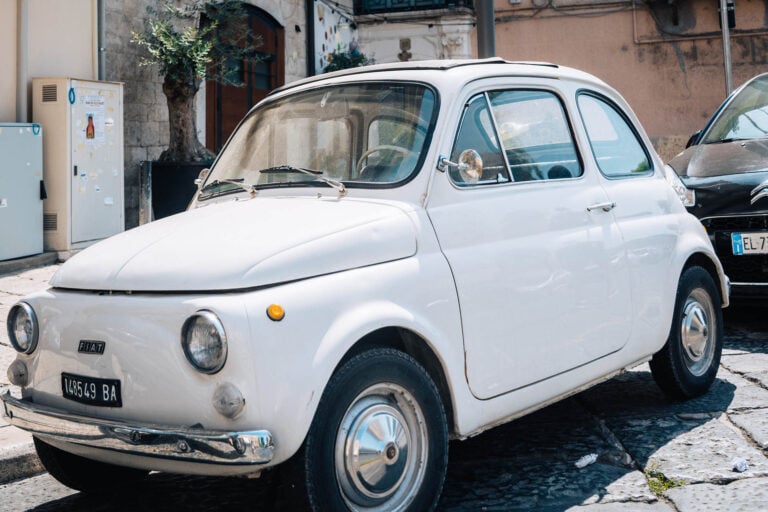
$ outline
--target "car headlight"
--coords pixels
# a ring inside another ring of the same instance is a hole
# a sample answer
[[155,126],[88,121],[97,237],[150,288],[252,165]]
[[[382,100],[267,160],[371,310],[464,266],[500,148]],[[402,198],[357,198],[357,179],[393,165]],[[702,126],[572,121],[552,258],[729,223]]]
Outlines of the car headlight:
[[695,206],[695,191],[687,188],[674,170],[668,165],[664,165],[664,174],[667,181],[672,187],[685,207],[690,207]]
[[24,302],[19,302],[12,307],[7,318],[7,328],[10,341],[14,348],[19,352],[29,354],[35,350],[38,342],[39,332],[39,327],[36,315],[34,311],[30,305]]
[[182,329],[182,347],[187,358],[194,368],[203,373],[212,374],[222,369],[227,357],[227,338],[222,323],[215,314],[209,311],[201,310],[186,320]]

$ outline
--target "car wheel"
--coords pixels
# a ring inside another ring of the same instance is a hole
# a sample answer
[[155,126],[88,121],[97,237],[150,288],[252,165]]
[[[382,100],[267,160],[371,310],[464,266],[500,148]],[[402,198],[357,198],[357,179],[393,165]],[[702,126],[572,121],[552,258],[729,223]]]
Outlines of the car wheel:
[[147,471],[113,465],[106,463],[95,461],[66,452],[34,437],[34,444],[38,455],[45,469],[57,480],[66,486],[81,491],[99,491],[117,487],[143,479],[149,473]]
[[333,375],[322,397],[305,442],[303,476],[309,502],[314,510],[388,511],[425,511],[434,509],[441,493],[447,467],[448,441],[446,414],[436,386],[426,371],[412,357],[393,349],[375,349],[356,356],[348,361]]
[[723,340],[723,322],[718,289],[711,275],[701,267],[690,267],[684,271],[680,279],[675,305],[673,321],[668,339],[662,350],[655,354],[650,363],[652,374],[659,387],[670,396],[681,399],[691,398],[702,395],[708,390],[715,378],[719,366]]

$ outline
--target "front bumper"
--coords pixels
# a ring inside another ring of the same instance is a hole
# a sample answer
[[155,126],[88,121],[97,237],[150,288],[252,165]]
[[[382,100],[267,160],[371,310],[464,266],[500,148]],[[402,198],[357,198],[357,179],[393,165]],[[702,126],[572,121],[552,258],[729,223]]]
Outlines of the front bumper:
[[127,454],[178,461],[225,465],[262,465],[271,461],[274,454],[274,446],[271,433],[265,430],[236,432],[214,431],[192,428],[177,428],[152,425],[127,424],[84,417],[14,398],[8,392],[1,396],[9,423],[35,435],[68,443],[109,450]]

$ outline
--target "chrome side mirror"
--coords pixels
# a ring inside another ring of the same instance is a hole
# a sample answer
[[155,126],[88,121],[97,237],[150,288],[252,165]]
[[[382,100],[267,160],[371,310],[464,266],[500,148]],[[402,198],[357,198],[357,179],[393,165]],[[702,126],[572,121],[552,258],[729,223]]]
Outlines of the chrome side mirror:
[[210,168],[205,168],[200,171],[200,172],[198,176],[194,181],[195,185],[197,185],[199,189],[201,185],[205,180],[210,172]]
[[483,163],[480,155],[475,149],[466,149],[460,153],[458,162],[453,162],[444,157],[440,159],[439,167],[443,172],[446,167],[452,166],[458,169],[460,175],[464,182],[471,183],[475,183],[481,178],[483,170]]

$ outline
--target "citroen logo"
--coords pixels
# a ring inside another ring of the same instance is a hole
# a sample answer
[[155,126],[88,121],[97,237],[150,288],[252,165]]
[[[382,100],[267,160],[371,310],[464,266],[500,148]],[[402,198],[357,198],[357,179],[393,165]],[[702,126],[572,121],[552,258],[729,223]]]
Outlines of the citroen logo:
[[768,197],[768,180],[766,180],[752,190],[751,195],[752,195],[751,204],[755,204],[759,200],[764,197]]

